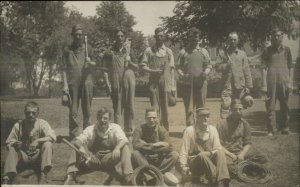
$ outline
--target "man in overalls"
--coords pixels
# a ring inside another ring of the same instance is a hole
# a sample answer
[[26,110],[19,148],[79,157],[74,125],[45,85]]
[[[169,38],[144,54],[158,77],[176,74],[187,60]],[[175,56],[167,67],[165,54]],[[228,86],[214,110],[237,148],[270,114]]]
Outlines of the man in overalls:
[[111,98],[113,106],[114,114],[114,122],[121,125],[121,115],[124,114],[124,130],[127,136],[132,136],[133,130],[134,107],[135,85],[135,77],[133,69],[138,68],[138,66],[132,62],[132,57],[130,54],[130,44],[127,42],[125,42],[126,37],[125,32],[121,30],[116,30],[116,42],[112,49],[108,51],[104,54],[103,60],[106,71],[104,74],[105,81],[109,91]]
[[239,37],[236,32],[231,32],[229,35],[229,44],[228,48],[219,52],[221,63],[216,64],[216,70],[226,74],[223,76],[225,79],[225,84],[222,92],[221,99],[221,118],[224,119],[228,117],[230,109],[231,100],[236,99],[241,99],[242,94],[249,94],[251,89],[253,88],[253,83],[247,55],[246,53],[238,48]]
[[187,36],[188,42],[187,40],[187,45],[184,50],[179,57],[179,64],[178,71],[179,75],[183,77],[184,81],[183,92],[183,99],[185,108],[186,118],[186,125],[188,126],[194,124],[194,109],[197,108],[204,107],[207,94],[207,81],[206,79],[212,67],[209,58],[208,54],[204,53],[202,48],[198,45],[200,38],[200,32],[197,28],[193,28],[188,31]]
[[269,136],[273,136],[276,130],[276,118],[275,114],[276,104],[276,100],[278,99],[280,103],[281,124],[277,126],[277,130],[284,134],[288,134],[290,133],[288,125],[289,115],[289,111],[288,102],[289,94],[293,88],[293,70],[294,65],[292,62],[292,58],[290,48],[282,45],[283,34],[282,30],[277,28],[272,31],[271,44],[264,52],[262,55],[262,69],[263,84],[262,91],[266,92],[267,98],[266,102],[267,116],[267,128]]
[[78,110],[80,99],[81,101],[81,105],[83,116],[83,129],[90,125],[90,110],[92,102],[93,92],[93,80],[92,69],[96,64],[90,60],[86,53],[87,51],[92,57],[91,50],[85,48],[83,41],[83,28],[79,25],[74,25],[72,31],[73,43],[69,46],[64,49],[63,60],[63,75],[62,73],[63,81],[63,94],[70,94],[69,117],[69,132],[70,140],[77,136],[80,132],[79,131]]
[[168,48],[164,44],[165,36],[164,32],[162,28],[156,28],[155,31],[155,37],[156,43],[153,47],[149,47],[145,50],[143,59],[140,65],[142,69],[150,74],[149,80],[150,90],[150,98],[151,106],[155,108],[160,114],[161,124],[169,131],[168,112],[168,94],[172,92],[175,96],[176,88],[174,76],[174,61],[173,52]]
[[131,153],[129,147],[129,142],[126,136],[123,131],[118,124],[112,123],[110,122],[111,114],[109,110],[105,108],[101,108],[97,113],[97,124],[89,126],[82,133],[71,142],[79,149],[79,152],[86,158],[85,162],[80,162],[82,157],[74,150],[73,150],[68,164],[66,184],[70,185],[71,184],[77,183],[77,178],[78,172],[85,172],[97,170],[103,170],[111,174],[114,174],[113,171],[117,173],[119,177],[122,177],[127,184],[130,180],[130,177],[133,172],[131,161]]

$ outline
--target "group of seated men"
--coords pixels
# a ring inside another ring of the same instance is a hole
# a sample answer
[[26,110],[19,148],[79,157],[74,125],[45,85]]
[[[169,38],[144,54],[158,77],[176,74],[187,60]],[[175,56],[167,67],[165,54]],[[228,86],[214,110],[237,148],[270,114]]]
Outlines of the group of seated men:
[[[191,175],[191,183],[198,183],[202,178],[212,185],[225,186],[229,186],[230,174],[235,167],[230,167],[239,161],[249,159],[262,163],[266,163],[266,158],[258,153],[251,145],[251,137],[250,126],[243,118],[243,107],[240,100],[233,100],[231,107],[231,113],[228,118],[223,120],[215,126],[209,123],[210,111],[206,108],[197,108],[196,123],[188,127],[184,130],[180,153],[176,152],[172,146],[169,137],[169,133],[159,122],[157,111],[154,108],[146,109],[145,116],[145,123],[137,127],[134,131],[132,145],[119,125],[111,122],[112,113],[106,108],[101,108],[97,113],[97,123],[93,125],[86,127],[81,134],[73,139],[72,143],[78,150],[73,150],[69,159],[65,184],[72,184],[81,183],[77,179],[78,173],[96,170],[103,170],[109,173],[113,173],[120,177],[122,184],[130,184],[134,168],[150,164],[158,168],[163,173],[175,171],[175,166],[179,159],[180,172],[184,176]],[[38,170],[40,174],[38,178],[39,185],[47,183],[47,175],[52,166],[52,145],[56,140],[56,136],[54,131],[46,121],[38,118],[39,108],[38,104],[34,102],[28,102],[25,106],[25,119],[19,121],[14,125],[10,134],[7,139],[8,154],[5,163],[2,184],[11,184],[14,178],[17,174],[17,167],[34,163],[39,166]]]

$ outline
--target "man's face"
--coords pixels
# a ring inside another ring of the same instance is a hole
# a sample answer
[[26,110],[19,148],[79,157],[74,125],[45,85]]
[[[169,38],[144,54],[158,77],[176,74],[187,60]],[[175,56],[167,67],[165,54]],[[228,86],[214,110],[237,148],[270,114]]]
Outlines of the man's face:
[[229,43],[230,47],[235,48],[237,47],[238,42],[239,38],[238,40],[238,35],[235,33],[231,33],[229,36]]
[[188,41],[191,46],[195,47],[199,44],[200,40],[200,35],[198,34],[193,34],[189,36]]
[[101,116],[98,116],[97,118],[98,122],[97,126],[98,124],[98,129],[101,130],[106,130],[108,127],[110,119],[109,118],[109,113],[107,113],[109,112],[105,113]]
[[154,128],[158,123],[158,121],[157,112],[153,111],[151,111],[147,113],[146,116],[146,120],[145,118],[146,122],[146,125],[149,127]]
[[164,42],[164,33],[163,32],[159,32],[155,34],[155,39],[157,44],[160,45]]
[[282,43],[283,37],[283,33],[281,31],[277,31],[273,33],[272,32],[271,39],[271,43],[274,45],[281,45]]
[[241,119],[243,114],[243,109],[242,105],[239,105],[235,106],[232,108],[231,109],[232,116],[236,119]]
[[82,30],[78,30],[74,33],[73,34],[73,39],[74,43],[79,44],[81,44],[83,41],[83,31]]
[[125,36],[123,32],[119,31],[116,36],[116,40],[117,44],[123,44],[125,40]]
[[33,123],[35,122],[38,115],[38,108],[34,107],[26,107],[24,113],[25,113],[25,117],[27,121]]
[[202,128],[206,128],[209,122],[209,116],[211,115],[207,114],[197,114],[197,123],[198,127]]

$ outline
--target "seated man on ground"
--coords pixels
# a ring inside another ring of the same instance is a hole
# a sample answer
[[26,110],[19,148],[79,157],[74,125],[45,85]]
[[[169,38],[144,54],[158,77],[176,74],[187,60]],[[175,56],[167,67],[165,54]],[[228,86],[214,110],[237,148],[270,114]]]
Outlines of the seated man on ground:
[[231,114],[227,118],[223,120],[217,125],[217,129],[219,133],[220,141],[227,157],[227,163],[231,172],[235,173],[235,169],[234,165],[235,161],[251,160],[251,161],[260,163],[262,164],[267,162],[266,157],[262,155],[252,146],[251,137],[251,131],[250,126],[247,121],[243,117],[243,107],[241,101],[238,99],[233,99],[231,106]]
[[195,111],[197,112],[196,124],[192,126],[187,127],[184,132],[183,137],[183,141],[181,146],[180,155],[179,159],[182,173],[183,175],[187,175],[192,174],[192,183],[198,183],[203,176],[206,176],[206,178],[213,186],[216,181],[218,186],[229,186],[229,174],[226,161],[226,157],[224,152],[220,143],[219,136],[216,128],[208,123],[209,119],[210,111],[206,108],[199,108]]
[[[111,118],[111,112],[105,108],[101,108],[97,113],[97,124],[87,127],[82,133],[71,142],[79,149],[80,155],[73,149],[68,165],[67,174],[67,178],[64,184],[71,184],[78,183],[76,178],[79,172],[85,172],[98,170],[102,170],[109,173],[113,171],[117,172],[117,177],[121,177],[124,183],[130,183],[130,177],[133,172],[131,161],[131,153],[128,144],[128,140],[125,134],[119,125],[110,122]],[[82,162],[82,155],[87,158],[85,162]]]
[[22,169],[26,166],[38,166],[38,171],[40,172],[38,178],[38,183],[41,184],[47,183],[47,175],[52,167],[52,155],[53,151],[52,146],[56,140],[56,136],[54,130],[50,126],[47,121],[37,118],[39,111],[39,105],[35,102],[28,102],[25,106],[24,115],[25,113],[25,119],[18,121],[13,127],[6,141],[8,149],[8,154],[5,162],[4,171],[4,175],[3,179],[2,184],[12,184],[14,178],[17,174],[17,166]]
[[134,130],[133,139],[133,146],[134,150],[133,155],[133,164],[138,166],[151,164],[159,168],[162,173],[167,172],[171,170],[178,159],[178,153],[172,150],[172,145],[170,144],[168,131],[161,125],[159,124],[159,120],[156,109],[150,108],[151,109],[146,109],[145,116],[146,123],[138,127]]

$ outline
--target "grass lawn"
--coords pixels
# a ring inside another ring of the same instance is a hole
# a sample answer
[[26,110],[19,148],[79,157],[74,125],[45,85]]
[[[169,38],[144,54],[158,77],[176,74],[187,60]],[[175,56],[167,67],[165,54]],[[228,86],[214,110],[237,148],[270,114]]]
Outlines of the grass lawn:
[[[268,165],[273,174],[273,179],[269,183],[255,186],[261,186],[284,187],[297,186],[300,182],[299,167],[299,97],[294,96],[290,98],[291,116],[290,122],[291,126],[291,131],[295,133],[289,136],[279,135],[271,138],[266,136],[265,131],[265,108],[263,100],[256,100],[253,107],[245,111],[245,117],[250,124],[253,130],[253,145],[258,148],[261,152],[267,156],[269,160]],[[68,108],[61,106],[61,99],[35,99],[40,105],[40,118],[47,120],[54,129],[57,135],[68,136]],[[1,113],[1,175],[3,172],[3,166],[6,156],[6,150],[4,144],[6,138],[13,124],[19,119],[24,119],[23,109],[24,111],[24,105],[28,100],[23,100],[11,99],[7,100],[1,99]],[[70,148],[64,144],[54,144],[53,168],[48,177],[50,184],[62,184],[66,173],[67,164],[70,153]],[[169,119],[170,125],[170,133],[171,139],[176,150],[179,151],[183,131],[185,127],[184,123],[185,117],[183,102],[180,99],[176,106],[170,108],[170,115]],[[135,125],[137,126],[144,123],[144,112],[147,107],[150,107],[149,98],[136,98],[135,107]],[[97,109],[104,106],[112,109],[112,104],[110,98],[94,98],[92,105],[92,122],[95,122]],[[220,104],[218,99],[208,99],[207,106],[211,111],[211,123],[216,124],[219,119],[219,110]],[[107,176],[104,172],[94,172],[84,176],[85,184],[102,184]],[[36,176],[33,175],[27,178],[22,172],[15,183],[24,184],[36,184]],[[232,178],[231,186],[247,186],[251,187],[255,185],[242,183]]]

